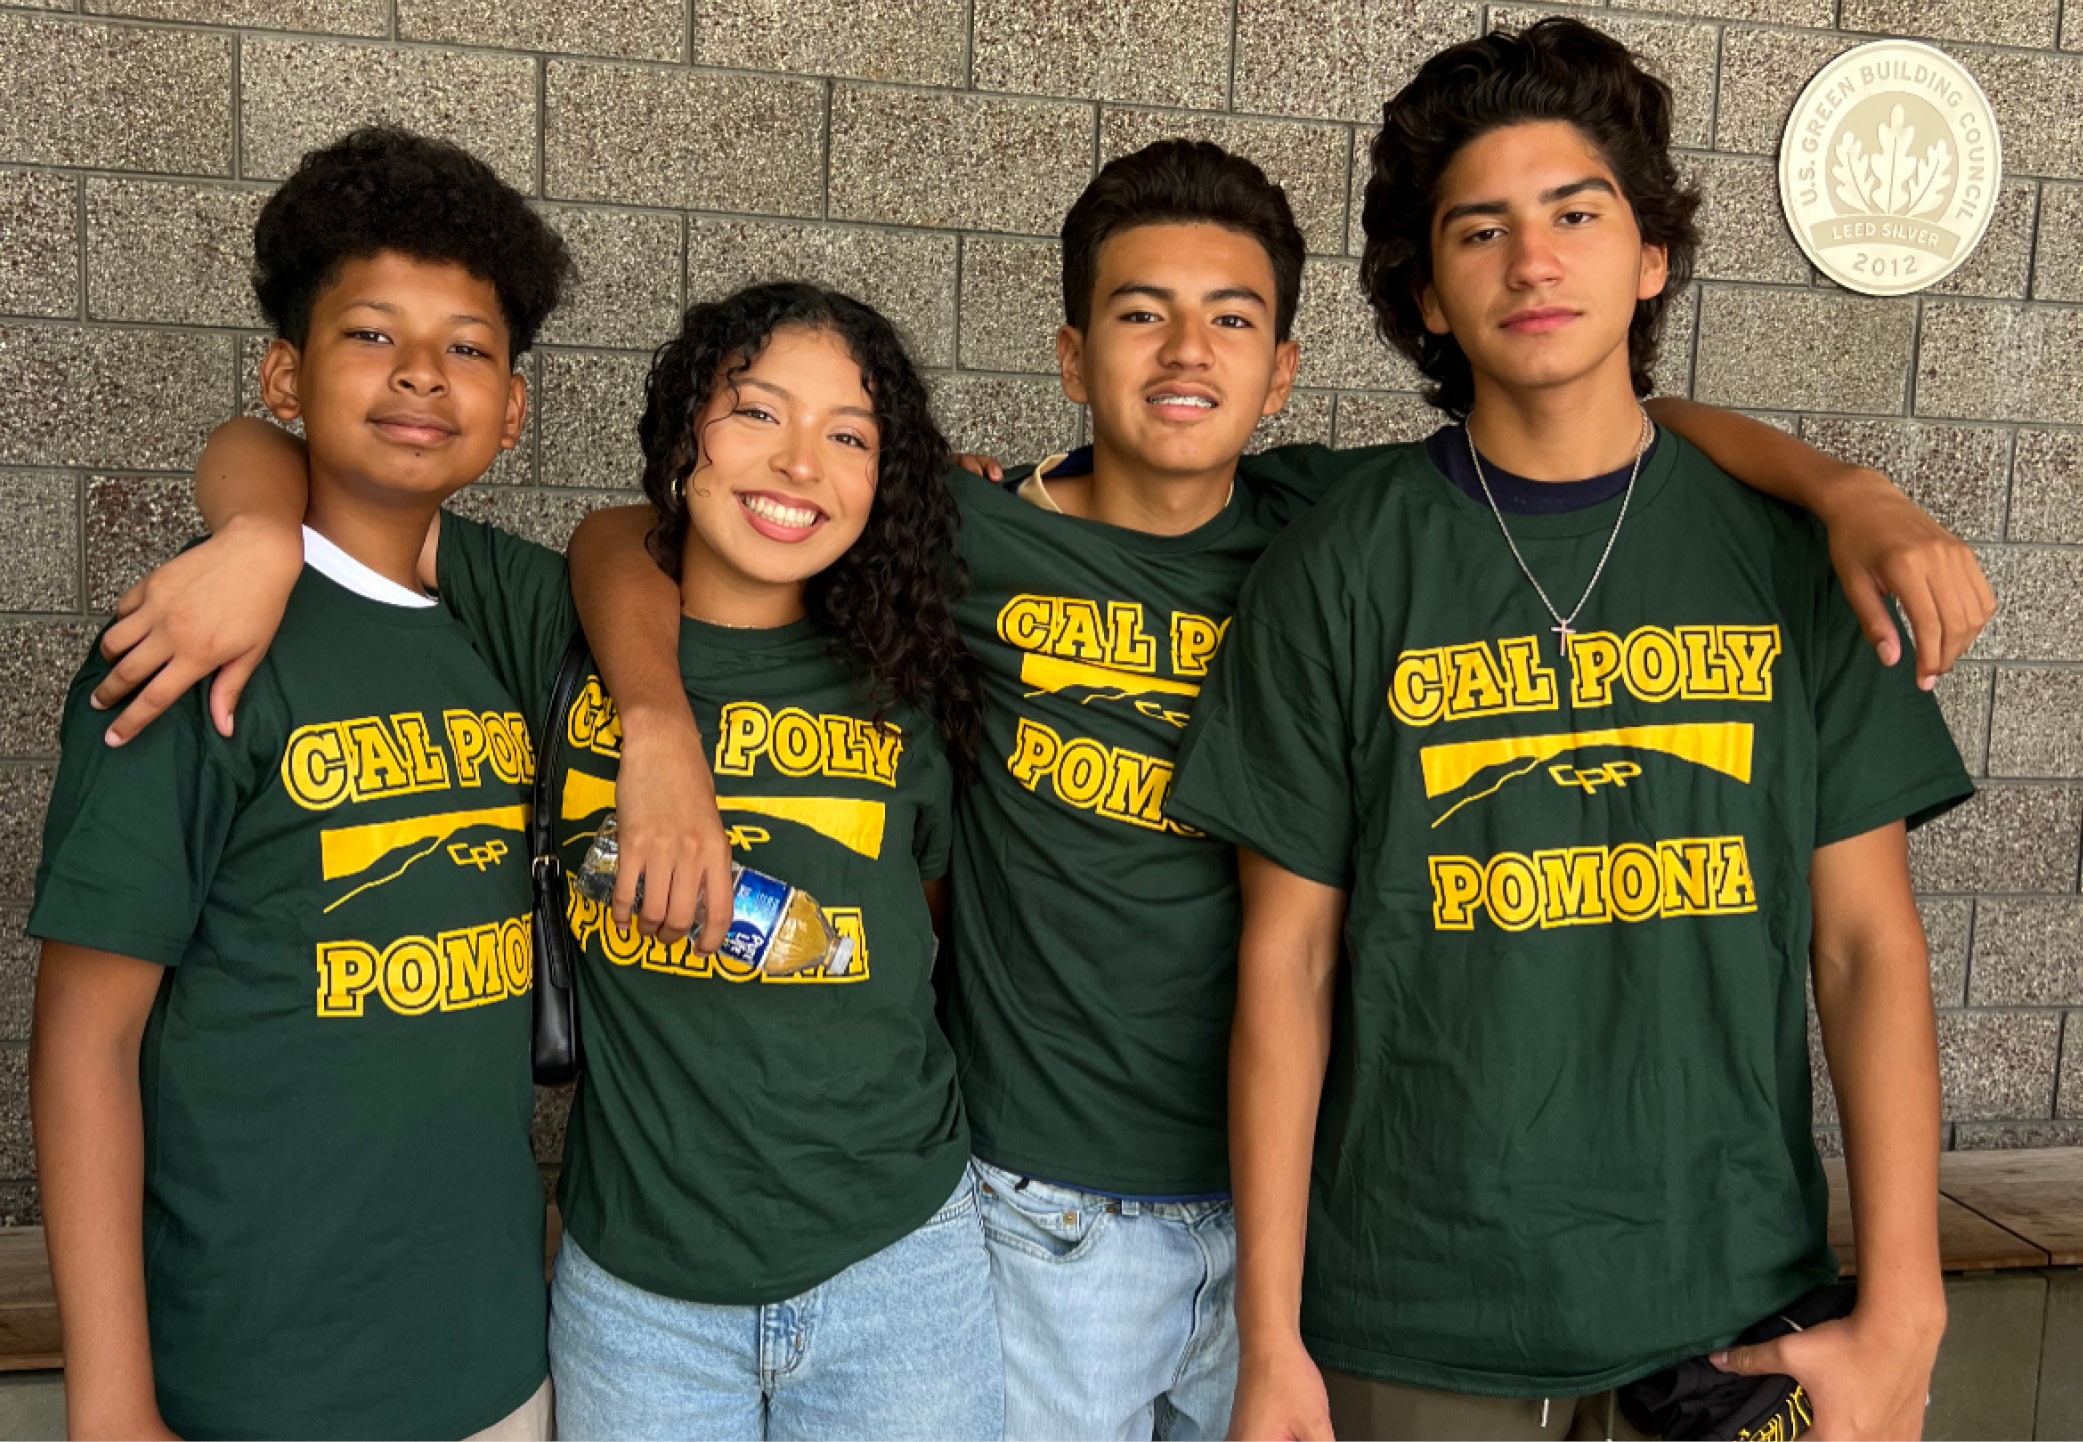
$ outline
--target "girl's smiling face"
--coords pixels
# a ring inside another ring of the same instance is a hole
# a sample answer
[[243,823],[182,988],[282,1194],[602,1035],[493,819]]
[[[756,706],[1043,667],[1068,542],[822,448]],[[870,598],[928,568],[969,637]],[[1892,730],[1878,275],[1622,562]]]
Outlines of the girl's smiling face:
[[870,515],[876,490],[880,433],[860,366],[839,337],[827,331],[792,327],[776,331],[750,365],[718,375],[707,405],[695,424],[698,460],[685,485],[688,520],[682,569],[683,608],[698,619],[736,626],[774,626],[801,617],[803,583],[832,565],[859,539]]

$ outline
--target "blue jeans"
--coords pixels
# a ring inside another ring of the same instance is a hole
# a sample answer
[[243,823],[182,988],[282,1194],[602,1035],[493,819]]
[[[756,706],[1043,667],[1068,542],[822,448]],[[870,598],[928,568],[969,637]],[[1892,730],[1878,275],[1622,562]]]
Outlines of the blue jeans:
[[656,1295],[618,1279],[590,1260],[567,1234],[555,1261],[549,1341],[559,1435],[565,1438],[801,1439],[868,1438],[997,1439],[1002,1430],[1002,1370],[988,1263],[980,1233],[974,1180],[967,1174],[945,1207],[914,1232],[795,1298],[767,1305],[707,1305]]
[[1018,1176],[976,1160],[1004,1357],[1008,1442],[1037,1442],[1041,1439],[1202,1439],[1226,1436],[1239,1356],[1234,1319],[1235,1227],[1230,1202],[1142,1203],[1110,1198]]

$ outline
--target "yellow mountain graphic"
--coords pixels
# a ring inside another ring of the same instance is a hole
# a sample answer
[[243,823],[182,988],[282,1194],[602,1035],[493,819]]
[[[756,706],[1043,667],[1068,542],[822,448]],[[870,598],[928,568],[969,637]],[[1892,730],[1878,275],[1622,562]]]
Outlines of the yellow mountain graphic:
[[[801,825],[873,860],[880,857],[886,822],[885,802],[825,797],[751,797],[719,796],[717,805],[724,812],[747,812]],[[568,769],[565,780],[560,816],[565,820],[583,819],[614,806],[615,782]]]
[[425,843],[390,873],[355,888],[324,908],[328,913],[362,892],[394,880],[415,862],[432,853],[455,832],[485,825],[526,835],[526,807],[517,804],[492,808],[437,813],[399,820],[323,830],[321,834],[321,872],[325,882],[358,875],[400,848]]
[[1421,766],[1428,800],[1458,790],[1488,768],[1523,761],[1484,790],[1461,799],[1432,823],[1435,828],[1461,807],[1487,797],[1548,759],[1580,748],[1614,746],[1657,752],[1725,774],[1746,785],[1750,782],[1754,733],[1751,723],[1681,723],[1481,740],[1424,747],[1421,753]]
[[1034,691],[1056,694],[1080,687],[1098,693],[1097,699],[1125,699],[1132,696],[1152,693],[1197,697],[1201,688],[1195,683],[1167,679],[1030,652],[1022,660],[1021,680]]

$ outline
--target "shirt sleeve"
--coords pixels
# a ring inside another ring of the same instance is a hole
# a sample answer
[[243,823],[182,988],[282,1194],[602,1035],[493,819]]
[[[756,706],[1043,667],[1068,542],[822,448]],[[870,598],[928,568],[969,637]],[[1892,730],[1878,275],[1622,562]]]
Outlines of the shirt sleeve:
[[1819,535],[1817,564],[1822,580],[1818,588],[1813,677],[1818,766],[1815,846],[1820,848],[1902,819],[1912,830],[1973,796],[1974,788],[1934,696],[1917,688],[1912,648],[1905,635],[1902,658],[1893,667],[1883,666],[1865,636],[1832,570]]
[[475,645],[502,684],[526,707],[532,724],[540,725],[565,651],[579,626],[563,555],[495,527],[444,511],[438,548],[437,577],[442,601],[470,633]]
[[[27,934],[171,967],[181,963],[195,934],[233,824],[250,788],[251,771],[205,721],[203,686],[194,687],[159,719],[120,749],[103,741],[108,716],[89,707],[88,696],[110,668],[95,650],[76,676],[66,701],[61,734],[61,760],[45,820],[42,855]],[[250,698],[238,731],[245,735],[255,725]]]
[[1291,872],[1326,885],[1350,889],[1355,828],[1348,666],[1340,663],[1337,637],[1345,625],[1337,605],[1346,585],[1335,558],[1316,536],[1288,531],[1269,549],[1244,588],[1230,633],[1194,709],[1165,809],[1171,817],[1267,857]]
[[913,848],[922,881],[935,881],[946,875],[949,869],[953,824],[954,783],[952,769],[938,732],[928,721],[919,721],[907,745],[918,747],[917,758],[931,763],[921,768],[922,787],[913,837]]

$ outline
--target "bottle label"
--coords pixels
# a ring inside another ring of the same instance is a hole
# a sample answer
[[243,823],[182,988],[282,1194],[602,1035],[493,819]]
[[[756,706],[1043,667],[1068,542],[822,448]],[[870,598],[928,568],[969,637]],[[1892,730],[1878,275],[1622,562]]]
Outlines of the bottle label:
[[792,888],[786,883],[747,868],[739,873],[734,894],[733,917],[723,945],[724,952],[748,967],[760,967],[772,945],[786,911]]

